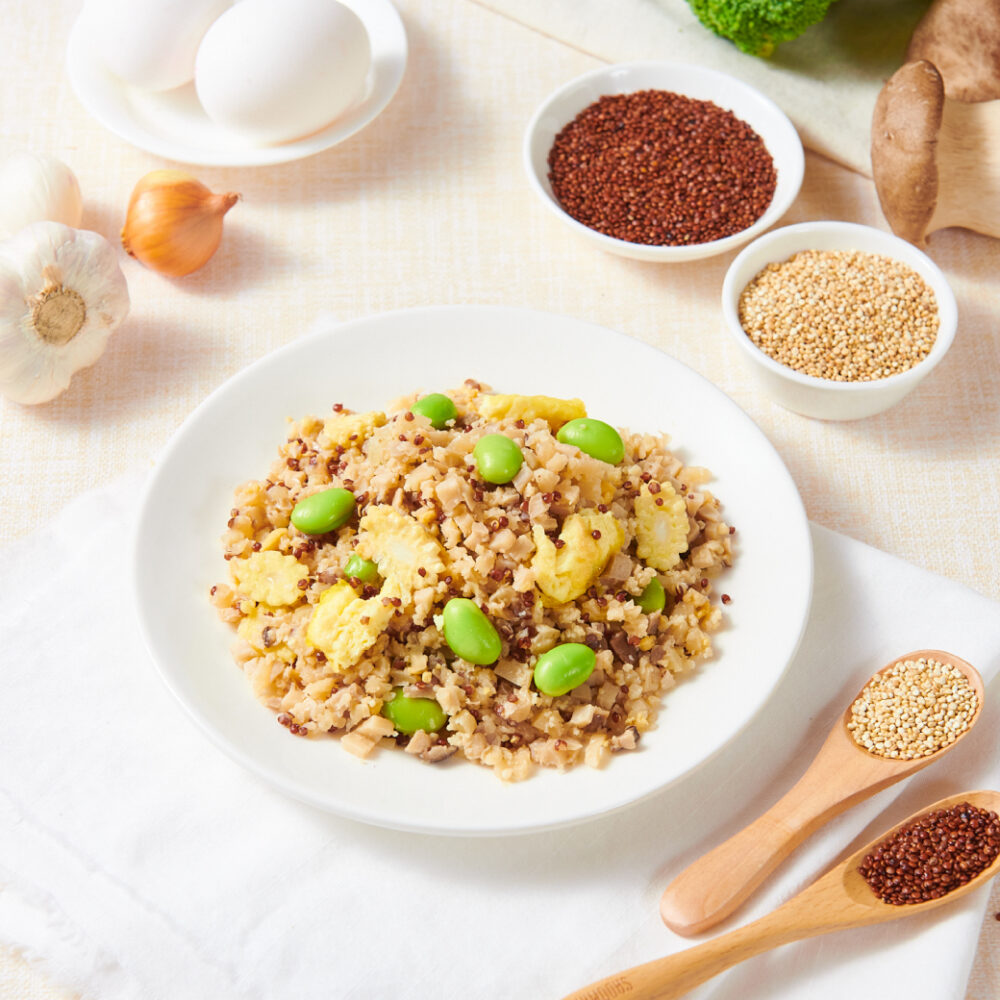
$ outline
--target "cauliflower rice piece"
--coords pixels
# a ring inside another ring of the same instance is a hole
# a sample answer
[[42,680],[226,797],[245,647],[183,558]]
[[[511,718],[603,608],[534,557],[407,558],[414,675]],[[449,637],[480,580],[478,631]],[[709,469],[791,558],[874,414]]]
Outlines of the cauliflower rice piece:
[[[712,655],[710,635],[722,626],[722,610],[714,600],[714,580],[733,560],[732,535],[702,468],[685,466],[660,435],[621,432],[626,457],[613,467],[555,440],[562,417],[583,408],[578,400],[493,395],[487,387],[469,379],[449,394],[459,416],[441,431],[407,408],[417,397],[405,397],[381,411],[353,414],[337,404],[327,420],[310,415],[292,425],[266,478],[239,485],[222,543],[232,582],[213,586],[211,599],[221,618],[238,630],[233,655],[261,700],[295,736],[339,735],[349,752],[365,757],[390,740],[427,764],[456,756],[488,766],[504,781],[524,779],[540,767],[604,766],[614,753],[635,749],[655,720],[660,699],[681,676]],[[469,597],[484,610],[499,634],[503,650],[496,664],[479,667],[454,656],[434,621],[451,597]],[[583,642],[596,651],[596,667],[585,683],[557,698],[538,691],[531,680],[537,657],[561,642]],[[290,512],[299,498],[334,485],[354,492],[358,512],[346,525],[325,535],[307,536],[289,524]],[[472,451],[480,435],[500,432],[515,440],[525,460],[513,482],[497,486],[478,479]],[[436,699],[448,718],[439,733],[399,734],[381,713],[385,701],[397,687],[410,697]],[[381,582],[346,581],[344,567],[353,553],[376,562]],[[637,606],[638,596],[655,576],[668,595],[665,609],[647,615]]]

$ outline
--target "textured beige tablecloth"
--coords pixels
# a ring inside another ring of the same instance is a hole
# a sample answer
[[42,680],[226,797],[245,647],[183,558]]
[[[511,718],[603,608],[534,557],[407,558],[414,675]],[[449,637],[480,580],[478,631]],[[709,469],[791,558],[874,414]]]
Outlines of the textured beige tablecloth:
[[[31,409],[0,401],[0,456],[3,466],[0,543],[44,527],[47,514],[71,497],[125,469],[148,463],[188,412],[223,380],[273,348],[293,340],[323,309],[347,319],[397,307],[468,302],[525,305],[595,320],[658,346],[713,380],[757,421],[785,458],[813,519],[1000,599],[1000,242],[955,230],[935,235],[930,253],[951,279],[960,305],[960,329],[949,357],[919,391],[893,411],[858,423],[820,423],[783,411],[755,392],[739,355],[722,331],[717,299],[730,256],[668,268],[610,257],[580,241],[537,203],[523,180],[520,154],[523,127],[536,105],[554,88],[600,61],[469,0],[399,0],[412,50],[401,92],[378,120],[344,145],[307,160],[267,169],[197,169],[213,188],[239,190],[244,198],[229,215],[222,249],[201,273],[173,283],[122,257],[134,307],[104,357],[53,404]],[[78,4],[67,0],[39,6],[6,3],[0,41],[2,137],[64,158],[78,174],[86,202],[84,225],[114,238],[135,180],[164,162],[127,145],[90,118],[77,102],[62,72],[64,46]],[[883,226],[870,180],[809,154],[804,189],[785,222],[831,217]],[[988,918],[966,1000],[1000,996],[1000,923]],[[0,998],[62,997],[58,988],[10,953],[0,955]],[[989,912],[1000,910],[999,890]]]

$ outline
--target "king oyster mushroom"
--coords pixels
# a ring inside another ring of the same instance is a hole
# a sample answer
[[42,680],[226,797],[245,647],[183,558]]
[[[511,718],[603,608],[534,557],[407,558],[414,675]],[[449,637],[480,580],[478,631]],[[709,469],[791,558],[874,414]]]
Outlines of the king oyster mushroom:
[[906,62],[925,60],[933,63],[943,77],[945,97],[965,102],[980,102],[1000,98],[1000,4],[978,0],[935,0],[913,32],[906,55]]
[[941,228],[962,227],[992,236],[1000,236],[1000,100],[967,103],[947,97],[942,73],[932,62],[924,59],[904,64],[887,82],[876,101],[871,129],[871,153],[873,176],[883,213],[895,234],[920,247],[928,234]]

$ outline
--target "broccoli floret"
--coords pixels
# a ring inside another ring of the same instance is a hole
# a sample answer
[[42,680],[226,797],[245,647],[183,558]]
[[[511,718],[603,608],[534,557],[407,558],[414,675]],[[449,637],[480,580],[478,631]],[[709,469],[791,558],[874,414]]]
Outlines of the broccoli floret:
[[687,0],[700,21],[713,32],[732,41],[738,48],[749,54],[762,57],[769,57],[779,43],[795,39],[810,26],[822,20],[833,0]]

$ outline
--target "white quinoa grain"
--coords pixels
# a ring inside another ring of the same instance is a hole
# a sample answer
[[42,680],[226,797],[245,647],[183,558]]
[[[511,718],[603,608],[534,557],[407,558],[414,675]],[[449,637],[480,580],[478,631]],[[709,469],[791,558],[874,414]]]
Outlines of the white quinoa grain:
[[742,327],[754,344],[778,362],[807,375],[837,381],[870,381],[888,377],[910,369],[930,353],[939,328],[937,304],[933,292],[916,272],[906,265],[887,256],[857,251],[809,251],[798,252],[786,261],[767,265],[744,289],[739,300],[739,316]]
[[978,708],[978,698],[966,676],[954,666],[933,659],[922,658],[915,660],[902,660],[872,678],[852,705],[851,720],[847,725],[855,743],[878,756],[909,760],[929,755],[951,744],[968,728]]

